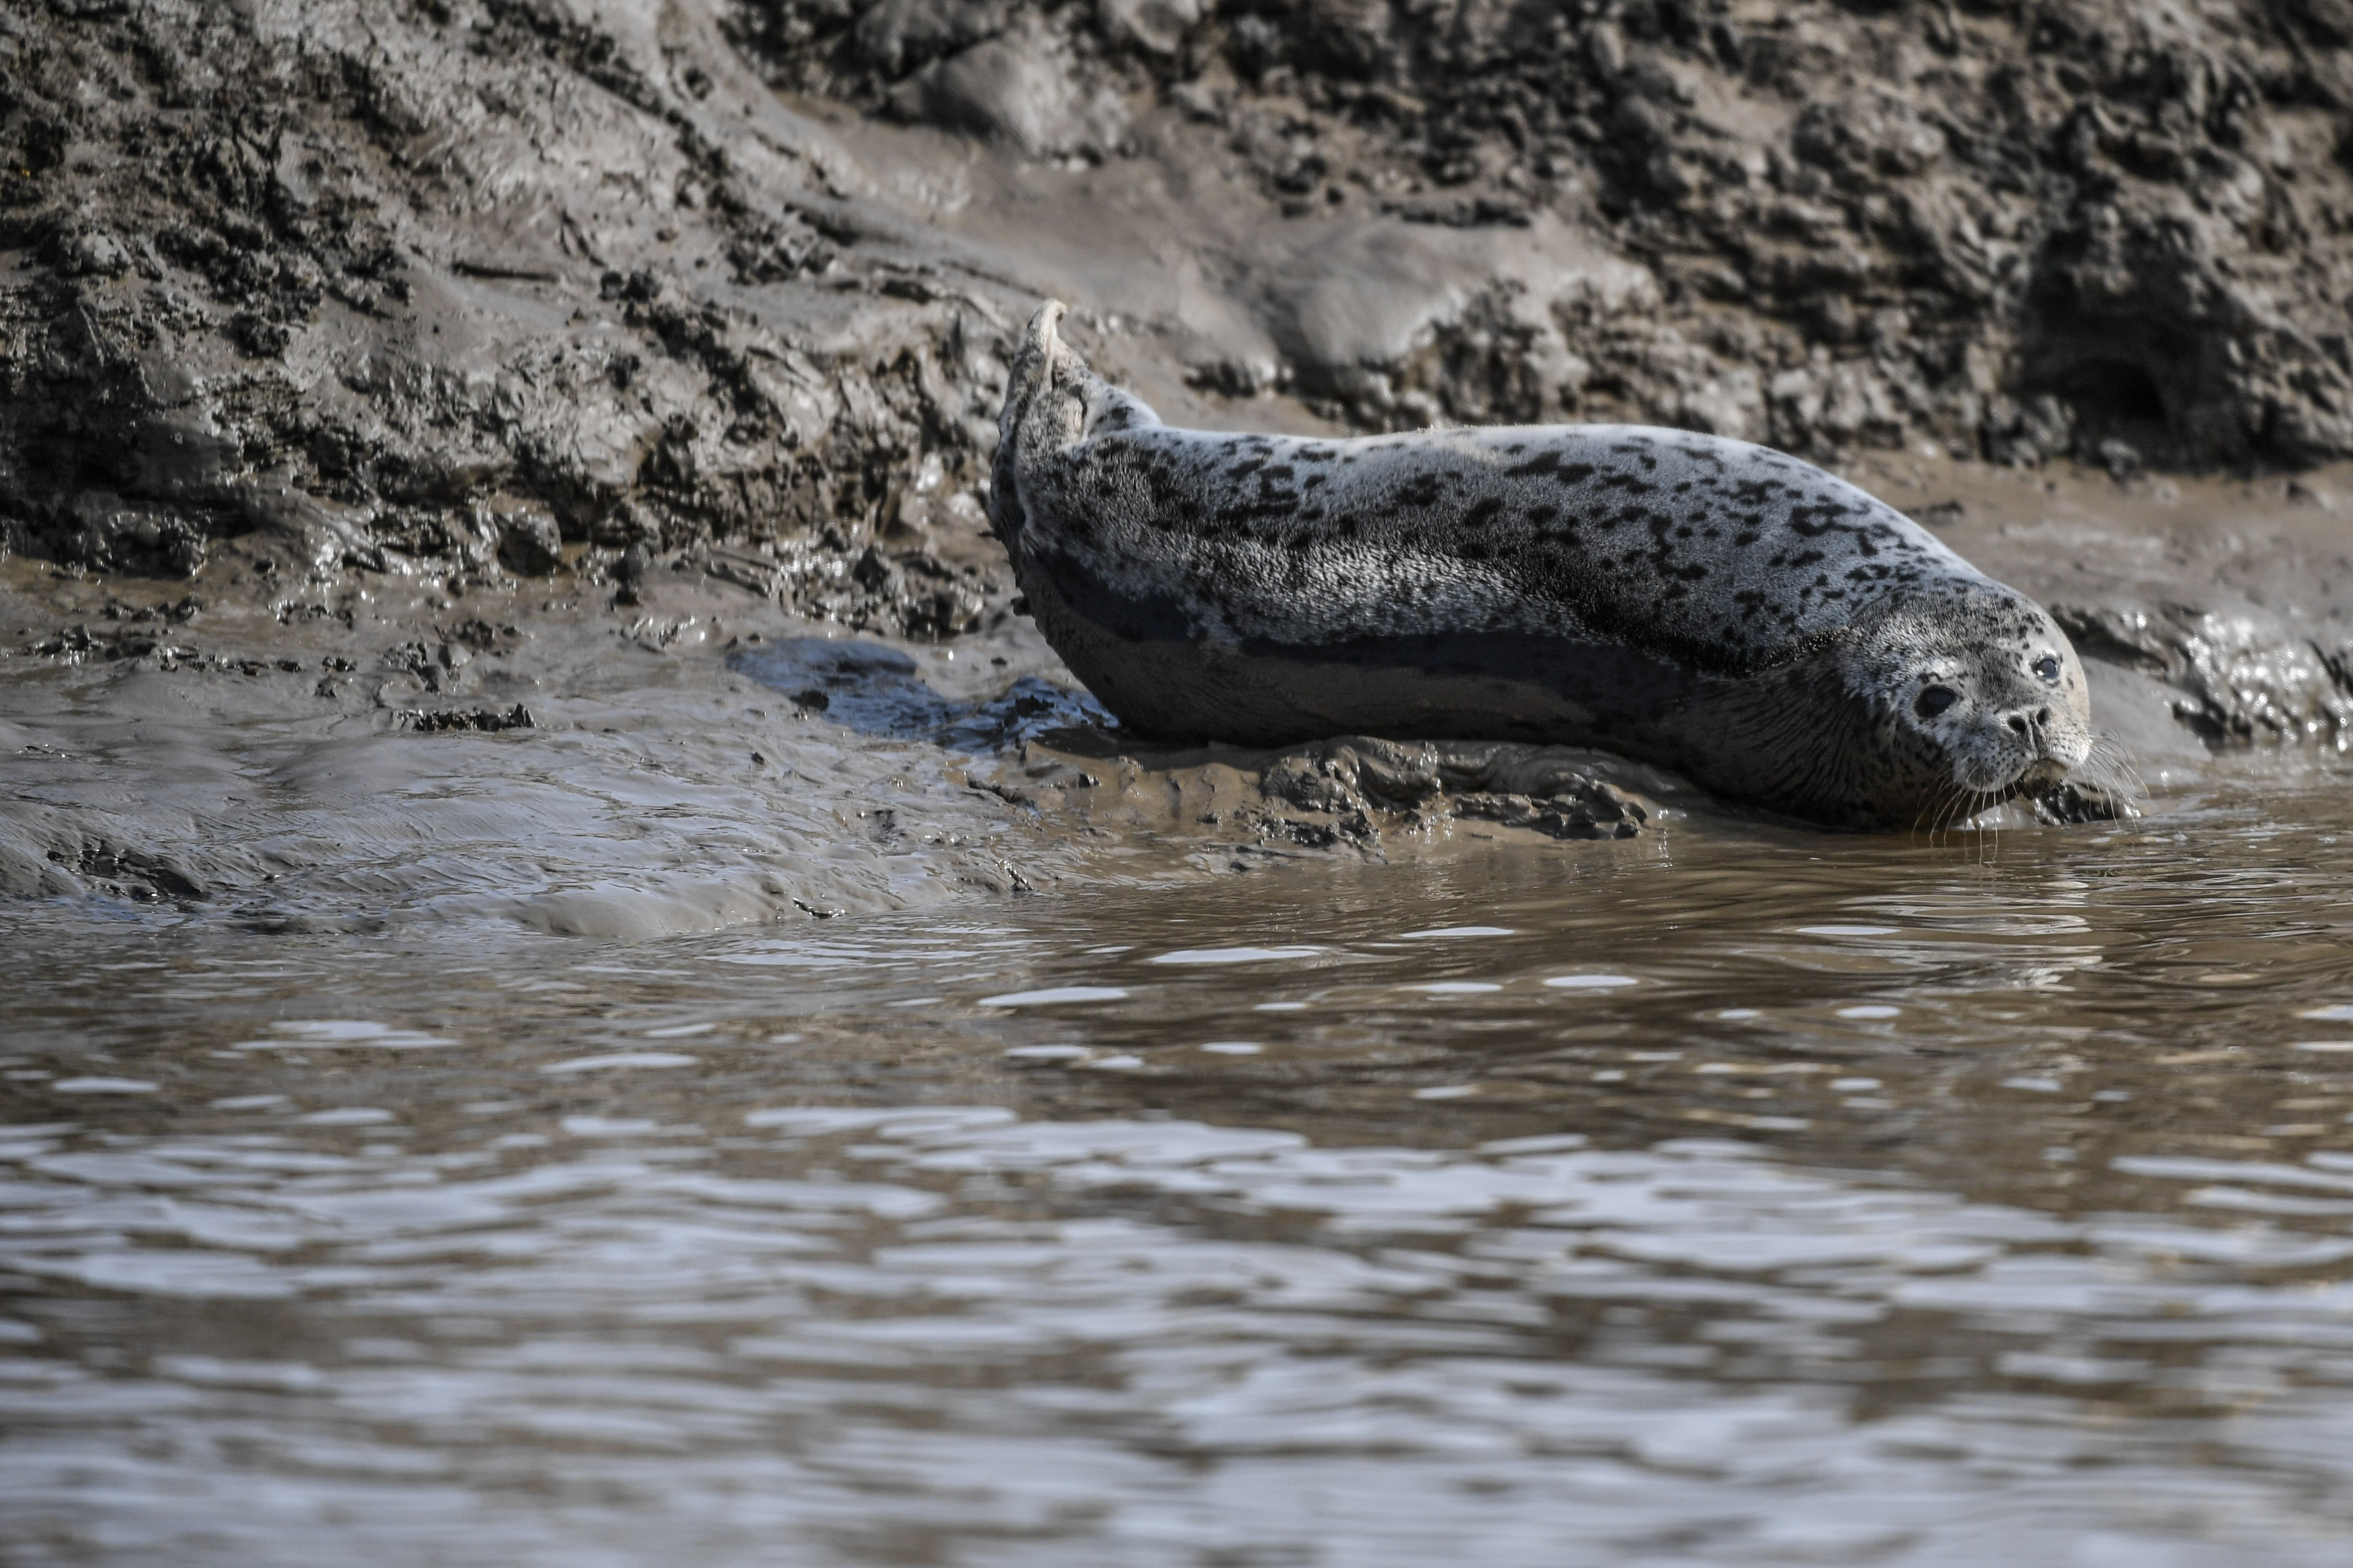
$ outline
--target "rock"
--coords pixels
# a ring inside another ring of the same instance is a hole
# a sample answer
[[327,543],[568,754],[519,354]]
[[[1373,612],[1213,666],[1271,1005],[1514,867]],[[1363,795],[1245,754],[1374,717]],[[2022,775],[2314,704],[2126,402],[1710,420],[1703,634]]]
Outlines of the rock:
[[539,511],[509,514],[500,522],[498,537],[498,558],[512,571],[527,576],[546,575],[562,564],[563,540],[555,519]]
[[1116,110],[1107,104],[1089,105],[1071,79],[1059,50],[1040,29],[1029,27],[976,45],[929,67],[907,83],[893,101],[912,116],[982,135],[1038,159],[1103,144],[1105,122],[1117,121]]
[[1158,56],[1173,56],[1201,18],[1200,0],[1098,0],[1096,10],[1098,24],[1106,38],[1115,45],[1124,45]]
[[1005,31],[1010,12],[1006,0],[875,0],[860,14],[853,34],[860,54],[893,80],[938,58],[969,47]]
[[2216,748],[2316,741],[2335,745],[2353,728],[2353,699],[2347,696],[2344,668],[2269,613],[2248,605],[2209,608],[2177,602],[2156,605],[2052,604],[2050,610],[2083,655],[2160,678],[2174,693],[2174,715]]

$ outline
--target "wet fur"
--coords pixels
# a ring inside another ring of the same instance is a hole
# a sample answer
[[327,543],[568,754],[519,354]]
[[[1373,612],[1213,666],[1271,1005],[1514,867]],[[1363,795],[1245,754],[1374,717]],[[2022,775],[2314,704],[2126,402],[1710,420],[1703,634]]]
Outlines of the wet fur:
[[[1096,375],[1057,336],[1058,304],[1034,319],[1013,370],[992,481],[991,510],[1037,622],[1073,671],[1129,727],[1160,739],[1271,744],[1337,733],[1523,740],[1597,745],[1672,766],[1721,794],[1824,822],[1902,826],[1959,791],[1990,801],[2062,775],[2088,748],[2088,708],[2074,651],[2039,605],[1984,576],[1916,524],[1851,485],[1780,452],[1694,433],[1629,426],[1507,427],[1340,440],[1179,431]],[[1931,669],[1965,690],[1961,716],[1931,725],[1910,708]],[[2048,651],[2061,661],[2063,680],[2039,688],[2027,665]]]

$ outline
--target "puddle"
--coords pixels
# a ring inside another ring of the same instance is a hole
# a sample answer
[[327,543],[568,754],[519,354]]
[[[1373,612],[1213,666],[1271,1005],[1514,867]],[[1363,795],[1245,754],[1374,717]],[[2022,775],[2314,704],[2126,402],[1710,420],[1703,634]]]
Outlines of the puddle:
[[958,701],[943,696],[924,679],[915,658],[898,649],[866,640],[788,637],[732,653],[726,661],[728,669],[788,695],[805,712],[872,738],[931,741],[953,750],[976,752],[1000,749],[1065,730],[1097,731],[1115,722],[1092,697],[1026,673],[985,700]]

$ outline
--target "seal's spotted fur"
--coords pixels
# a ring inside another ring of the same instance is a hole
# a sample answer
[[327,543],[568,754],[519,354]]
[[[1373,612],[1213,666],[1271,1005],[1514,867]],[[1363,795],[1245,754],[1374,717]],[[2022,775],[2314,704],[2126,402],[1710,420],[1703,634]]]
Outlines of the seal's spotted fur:
[[1075,673],[1128,725],[1163,738],[1272,743],[1348,731],[1592,743],[1663,763],[1725,794],[1826,821],[1900,824],[2057,780],[2088,754],[2088,703],[2074,651],[2041,607],[1978,573],[1916,524],[1844,481],[1769,448],[1684,432],[1624,426],[1461,429],[1344,440],[1183,432],[1100,378],[1056,335],[1061,306],[1049,303],[1033,320],[1012,374],[992,483],[992,513],[1039,625]]

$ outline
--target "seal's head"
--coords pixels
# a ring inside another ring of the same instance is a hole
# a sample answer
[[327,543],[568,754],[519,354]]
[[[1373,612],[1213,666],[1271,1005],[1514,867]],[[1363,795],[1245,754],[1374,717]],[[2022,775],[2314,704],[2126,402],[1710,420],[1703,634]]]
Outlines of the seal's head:
[[2019,794],[2038,795],[2052,790],[2086,762],[2094,750],[2087,687],[2082,666],[2067,637],[2037,604],[2003,585],[1980,580],[1949,582],[1925,595],[1905,597],[1858,621],[1837,655],[1845,686],[1864,709],[1875,744],[1864,749],[1879,765],[1867,767],[1862,783],[1869,815],[1897,826],[1964,816]]

